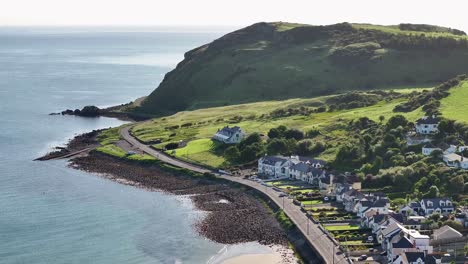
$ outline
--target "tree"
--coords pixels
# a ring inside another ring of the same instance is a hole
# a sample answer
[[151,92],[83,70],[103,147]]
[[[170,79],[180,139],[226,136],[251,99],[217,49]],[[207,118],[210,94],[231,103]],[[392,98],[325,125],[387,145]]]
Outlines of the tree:
[[428,192],[424,194],[424,198],[435,198],[439,197],[440,194],[439,191],[438,187],[434,185],[432,185],[429,189],[429,191]]
[[463,175],[459,175],[455,177],[454,177],[449,180],[449,189],[453,194],[463,193],[464,189],[464,184],[465,184]]
[[385,119],[385,116],[381,115],[380,117],[379,115],[379,120],[381,124]]
[[392,116],[387,122],[387,130],[394,129],[400,126],[405,127],[407,126],[408,122],[406,118],[402,115],[394,115],[396,116]]
[[372,165],[372,167],[370,173],[374,174],[375,175],[377,174],[382,167],[383,165],[383,161],[382,157],[378,156],[377,155]]
[[312,129],[307,132],[307,137],[309,138],[313,138],[319,135],[320,135],[320,131],[316,129]]
[[297,153],[300,155],[309,155],[310,153],[310,149],[312,145],[312,142],[308,140],[304,140],[304,141],[299,142],[297,146]]
[[228,161],[232,163],[236,163],[238,161],[240,157],[240,153],[239,149],[236,146],[232,146],[228,148],[224,151],[224,156]]
[[280,138],[284,137],[285,131],[286,133],[287,127],[282,125],[276,128],[272,128],[268,133],[268,137],[271,139],[276,138]]
[[452,220],[448,220],[444,222],[444,226],[445,225],[449,226],[458,231],[462,231],[464,228],[462,224],[457,221]]
[[267,153],[270,155],[282,154],[286,154],[288,152],[288,148],[286,140],[278,138],[276,138],[272,140],[271,139],[267,146]]
[[239,149],[243,149],[247,146],[251,145],[255,143],[261,143],[262,141],[261,136],[257,133],[252,133],[239,144]]
[[304,133],[302,131],[295,129],[289,129],[284,133],[284,137],[288,139],[293,138],[297,140],[300,140],[304,138]]

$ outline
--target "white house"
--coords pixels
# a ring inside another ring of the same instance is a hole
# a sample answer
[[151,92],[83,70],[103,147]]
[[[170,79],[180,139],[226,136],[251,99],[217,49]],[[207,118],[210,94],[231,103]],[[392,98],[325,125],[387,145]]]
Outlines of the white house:
[[420,202],[421,207],[421,211],[426,215],[430,215],[436,213],[443,215],[446,215],[451,213],[454,212],[454,207],[450,199],[446,198],[433,198],[431,199],[422,199]]
[[436,147],[431,144],[427,144],[423,146],[422,150],[422,154],[427,156],[431,155],[432,152],[437,150],[441,150],[440,148]]
[[437,117],[433,115],[434,116],[425,116],[417,120],[415,126],[416,132],[420,134],[433,134],[438,133],[438,125],[440,121]]
[[468,169],[468,158],[462,156],[454,153],[449,153],[451,154],[444,154],[443,157],[444,162],[448,165],[446,166],[457,168]]
[[223,128],[218,130],[212,138],[214,140],[222,142],[226,144],[236,144],[241,142],[245,136],[245,134],[241,128],[237,126],[233,127],[231,127],[227,126]]
[[287,158],[279,156],[267,156],[260,158],[258,161],[258,172],[259,174],[274,178],[288,178],[289,176],[289,162]]
[[410,252],[404,251],[406,252],[402,252],[398,255],[390,262],[388,263],[401,264],[425,264],[426,254],[423,252]]
[[265,156],[258,160],[258,174],[274,178],[289,178],[306,182],[310,184],[314,184],[320,187],[320,179],[325,177],[327,175],[326,171],[322,169],[326,164],[324,161],[297,156],[286,157],[280,156]]

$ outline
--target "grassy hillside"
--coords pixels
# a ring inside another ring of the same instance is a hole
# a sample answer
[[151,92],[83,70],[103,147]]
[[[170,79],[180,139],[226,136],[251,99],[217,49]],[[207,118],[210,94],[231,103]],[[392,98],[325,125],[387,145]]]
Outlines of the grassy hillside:
[[468,124],[468,82],[463,82],[458,86],[449,90],[450,95],[447,97],[442,99],[441,102],[440,110],[443,116],[449,119],[460,121]]
[[293,98],[307,98],[337,93],[342,91],[378,89],[399,86],[425,86],[444,81],[457,75],[468,71],[468,38],[462,32],[445,28],[425,25],[385,26],[346,23],[327,26],[315,26],[285,23],[259,23],[226,35],[218,40],[185,53],[185,58],[173,71],[169,72],[156,90],[135,111],[148,114],[165,115],[180,111],[261,101],[282,100]]
[[[394,107],[407,99],[404,97],[396,98],[390,101],[382,100],[371,106],[321,112],[302,113],[283,116],[271,116],[279,109],[316,109],[327,105],[335,96],[323,96],[310,99],[292,99],[281,101],[270,101],[237,105],[202,109],[191,111],[183,111],[170,116],[155,119],[138,125],[133,128],[132,133],[141,140],[147,142],[161,142],[153,145],[157,148],[164,148],[168,143],[184,141],[189,143],[186,147],[168,152],[188,161],[214,167],[221,167],[226,166],[223,154],[225,147],[210,140],[214,133],[220,128],[227,125],[236,125],[241,127],[248,133],[256,133],[266,134],[272,128],[282,125],[304,131],[319,129],[323,134],[314,139],[326,141],[332,146],[318,156],[329,161],[333,161],[341,142],[347,140],[346,126],[349,121],[363,117],[367,117],[374,121],[379,123],[379,117],[383,116],[387,119],[400,113],[393,112]],[[403,114],[410,120],[414,121],[424,114],[420,109]],[[402,95],[411,92],[420,92],[431,89],[414,88],[401,90]]]

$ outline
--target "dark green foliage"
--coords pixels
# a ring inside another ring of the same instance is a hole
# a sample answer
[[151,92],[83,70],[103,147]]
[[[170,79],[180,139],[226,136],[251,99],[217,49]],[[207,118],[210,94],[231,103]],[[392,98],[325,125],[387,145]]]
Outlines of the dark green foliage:
[[456,35],[465,35],[467,34],[463,31],[456,29],[449,28],[431,25],[425,24],[409,24],[403,23],[398,25],[400,30],[411,31],[432,32],[450,33]]
[[394,129],[398,128],[399,126],[404,127],[406,127],[408,123],[407,119],[404,116],[400,115],[395,115],[397,116],[393,116],[388,120],[387,125],[387,130]]
[[284,136],[285,138],[290,139],[292,138],[296,140],[300,140],[304,138],[304,133],[302,131],[295,129],[289,129],[285,131]]
[[306,134],[306,137],[311,139],[316,137],[317,136],[321,134],[319,130],[315,129],[313,129],[309,130]]
[[285,126],[278,126],[280,127],[270,129],[270,131],[268,133],[268,137],[271,139],[276,138],[280,138],[284,137],[285,133],[287,129],[287,127]]
[[240,153],[239,149],[235,146],[229,146],[224,152],[224,157],[231,163],[236,163],[239,161],[240,157]]

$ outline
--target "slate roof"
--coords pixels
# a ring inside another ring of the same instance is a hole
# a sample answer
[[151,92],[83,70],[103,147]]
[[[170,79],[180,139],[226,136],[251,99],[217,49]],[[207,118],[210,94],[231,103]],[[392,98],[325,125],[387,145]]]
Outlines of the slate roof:
[[463,235],[461,233],[449,226],[446,225],[438,229],[434,230],[433,235],[434,233],[434,237],[440,236],[441,235],[445,233],[449,233],[450,234],[454,237],[462,237]]
[[402,214],[398,213],[391,213],[390,216],[397,221],[401,223],[405,222],[404,221],[404,216]]
[[377,216],[376,214],[373,218],[375,223],[379,223],[383,221],[386,217],[386,215],[382,214],[378,214]]
[[413,201],[409,203],[409,207],[413,209],[417,208],[421,208],[421,207],[420,203]]
[[287,159],[283,157],[279,156],[264,156],[263,159],[262,163],[265,164],[270,165],[274,165],[278,162],[285,162]]
[[425,257],[425,256],[423,252],[405,252],[406,258],[410,263],[412,262],[416,262],[419,258],[424,261]]
[[440,121],[440,119],[434,116],[425,116],[421,118],[416,121],[417,124],[438,124]]
[[325,166],[326,164],[326,162],[322,160],[316,159],[300,156],[299,157],[299,161],[307,163],[307,162],[311,164],[320,164],[321,166]]
[[238,126],[231,127],[227,126],[223,127],[223,128],[216,132],[216,135],[221,136],[227,138],[231,138],[233,135],[239,131],[241,131],[241,128]]
[[[448,209],[453,208],[453,204],[449,205],[448,206],[446,202],[449,201],[451,202],[451,200],[447,198],[432,198],[430,199],[422,199],[421,201],[425,206],[428,209],[433,209],[437,208]],[[444,201],[446,205],[442,206],[440,205],[440,201]],[[432,202],[432,206],[430,206],[428,202]]]
[[399,241],[395,243],[392,243],[392,247],[395,248],[413,248],[414,246],[409,239],[405,237],[401,237]]
[[301,162],[296,164],[295,164],[290,167],[293,170],[295,170],[305,173],[309,172],[311,168],[311,166],[305,163]]

